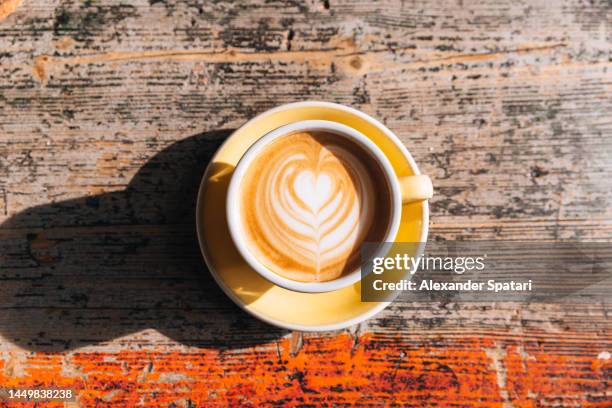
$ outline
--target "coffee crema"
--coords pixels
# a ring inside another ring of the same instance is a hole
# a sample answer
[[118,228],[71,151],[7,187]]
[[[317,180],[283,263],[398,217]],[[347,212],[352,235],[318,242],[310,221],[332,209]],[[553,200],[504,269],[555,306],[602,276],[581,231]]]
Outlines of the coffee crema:
[[276,139],[264,148],[251,163],[240,185],[240,209],[247,247],[255,258],[273,272],[290,279],[305,282],[329,281],[358,268],[360,261],[360,246],[364,241],[377,242],[383,240],[388,229],[391,210],[390,190],[383,170],[378,162],[356,142],[336,134],[322,131],[293,133]]

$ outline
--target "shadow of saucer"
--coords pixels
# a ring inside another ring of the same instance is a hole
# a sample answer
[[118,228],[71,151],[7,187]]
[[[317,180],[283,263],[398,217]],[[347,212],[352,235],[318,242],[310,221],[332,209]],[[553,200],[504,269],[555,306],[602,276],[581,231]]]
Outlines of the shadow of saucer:
[[232,130],[221,130],[196,135],[177,142],[152,157],[138,172],[124,190],[32,207],[13,216],[0,225],[0,309],[0,336],[25,349],[40,351],[61,351],[104,342],[147,329],[153,329],[185,345],[199,347],[232,348],[247,347],[283,336],[286,332],[258,321],[239,309],[220,290],[208,272],[199,250],[195,233],[194,216],[197,188],[206,166],[215,151]]

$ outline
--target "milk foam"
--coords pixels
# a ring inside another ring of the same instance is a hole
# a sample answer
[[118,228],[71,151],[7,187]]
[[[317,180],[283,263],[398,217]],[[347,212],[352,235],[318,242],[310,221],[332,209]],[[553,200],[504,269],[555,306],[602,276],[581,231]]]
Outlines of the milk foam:
[[388,191],[385,180],[377,163],[355,143],[340,136],[327,133],[298,133],[285,136],[268,145],[251,164],[242,183],[241,207],[243,221],[246,228],[248,247],[255,257],[267,267],[280,275],[299,281],[323,281],[336,278],[346,271],[357,269],[359,260],[359,247],[366,238],[373,241],[382,239],[387,227],[389,206]]

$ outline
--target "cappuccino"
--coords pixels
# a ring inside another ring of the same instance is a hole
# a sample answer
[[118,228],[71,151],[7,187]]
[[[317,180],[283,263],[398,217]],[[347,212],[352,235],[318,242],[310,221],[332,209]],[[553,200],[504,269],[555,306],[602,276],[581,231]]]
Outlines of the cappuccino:
[[325,131],[303,131],[282,136],[264,147],[249,165],[240,184],[238,206],[248,251],[264,266],[278,275],[300,282],[321,282],[335,279],[358,268],[360,261],[360,248],[363,242],[378,242],[384,240],[389,228],[392,202],[390,190],[383,168],[361,145],[346,137]]

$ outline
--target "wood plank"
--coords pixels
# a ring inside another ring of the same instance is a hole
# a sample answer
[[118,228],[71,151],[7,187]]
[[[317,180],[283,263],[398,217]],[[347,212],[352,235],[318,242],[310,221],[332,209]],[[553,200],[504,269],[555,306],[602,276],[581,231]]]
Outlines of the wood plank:
[[75,389],[83,406],[99,405],[194,406],[281,406],[351,404],[379,406],[394,402],[406,406],[467,406],[482,407],[533,406],[546,407],[560,406],[609,407],[609,391],[605,386],[611,363],[599,351],[602,345],[578,342],[569,348],[554,341],[535,341],[505,342],[469,336],[426,343],[409,335],[382,336],[368,333],[356,342],[348,335],[307,339],[298,356],[291,356],[288,338],[253,348],[222,351],[215,349],[201,349],[178,351],[118,351],[113,353],[89,351],[73,352],[65,355],[12,352],[0,363],[0,382],[15,387],[31,386],[34,376],[38,383],[59,385]]

